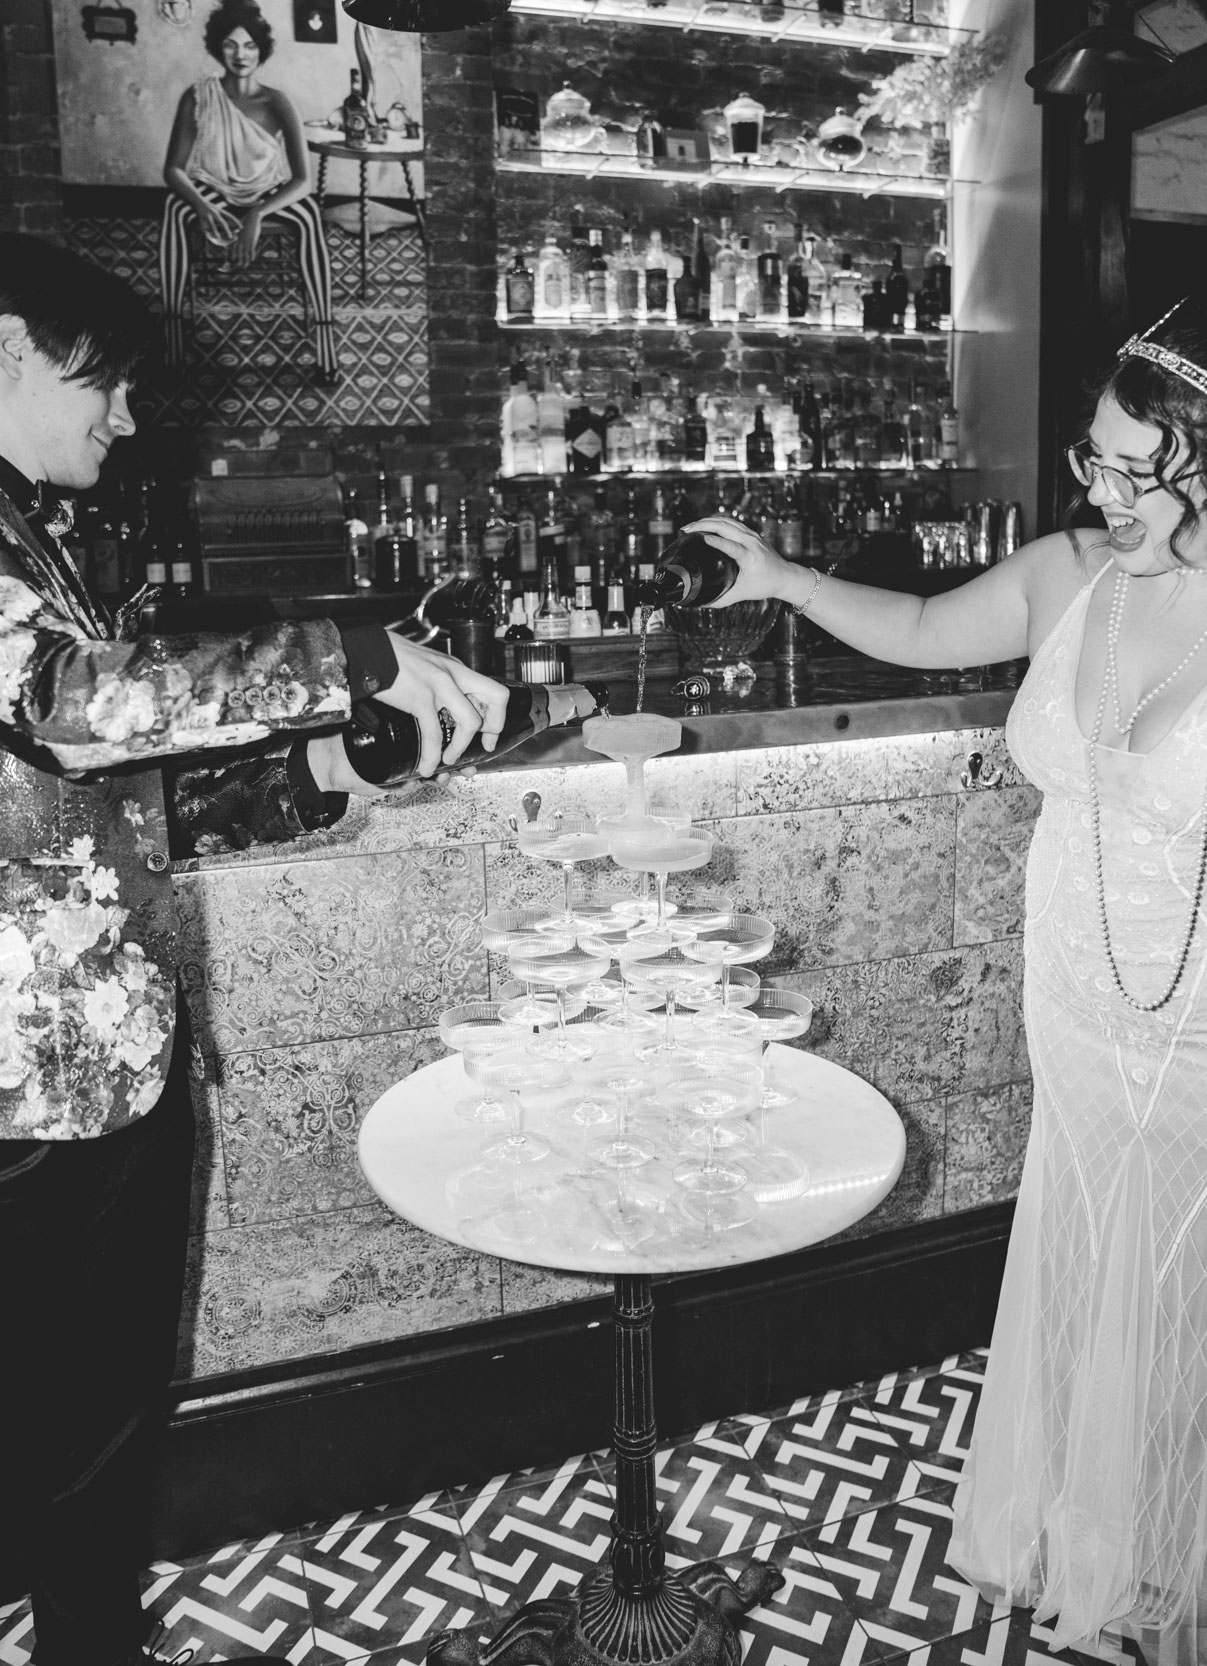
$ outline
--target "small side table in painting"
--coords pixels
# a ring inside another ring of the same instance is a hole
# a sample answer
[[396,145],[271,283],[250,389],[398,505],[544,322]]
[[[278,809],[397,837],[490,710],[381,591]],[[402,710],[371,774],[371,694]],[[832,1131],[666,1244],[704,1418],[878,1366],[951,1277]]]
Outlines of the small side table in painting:
[[881,1201],[899,1177],[906,1149],[902,1124],[888,1101],[860,1077],[824,1059],[775,1043],[766,1054],[781,1084],[796,1092],[796,1104],[777,1113],[777,1142],[804,1162],[808,1176],[795,1196],[759,1208],[753,1221],[732,1231],[678,1230],[669,1206],[667,1230],[627,1250],[607,1243],[607,1233],[594,1233],[574,1138],[542,1115],[559,1092],[525,1095],[526,1125],[539,1130],[554,1148],[541,1162],[523,1167],[548,1222],[535,1241],[518,1245],[493,1231],[479,1193],[464,1190],[461,1178],[480,1167],[481,1127],[453,1115],[452,1104],[470,1088],[459,1055],[438,1060],[388,1090],[368,1111],[359,1136],[360,1165],[371,1187],[392,1211],[438,1237],[485,1253],[559,1269],[608,1273],[614,1278],[616,1506],[612,1524],[610,1568],[587,1577],[572,1595],[531,1603],[506,1622],[483,1649],[471,1631],[441,1633],[428,1647],[428,1666],[740,1666],[741,1646],[736,1620],[783,1584],[783,1575],[768,1561],[752,1560],[735,1582],[716,1561],[668,1574],[656,1498],[652,1357],[652,1274],[696,1270],[756,1261],[822,1241],[858,1221]]
[[[413,139],[391,132],[388,138],[359,148],[347,145],[340,130],[322,122],[306,122],[307,147],[318,157],[315,197],[319,210],[326,220],[350,231],[355,229],[359,242],[359,300],[366,300],[368,285],[368,253],[370,236],[411,223],[407,215],[369,197],[369,166],[372,162],[396,162],[402,167],[406,188],[406,195],[425,250],[428,246],[425,207],[416,193],[410,163],[423,160],[424,146],[421,138]],[[358,163],[358,202],[324,208],[328,163],[331,157]]]

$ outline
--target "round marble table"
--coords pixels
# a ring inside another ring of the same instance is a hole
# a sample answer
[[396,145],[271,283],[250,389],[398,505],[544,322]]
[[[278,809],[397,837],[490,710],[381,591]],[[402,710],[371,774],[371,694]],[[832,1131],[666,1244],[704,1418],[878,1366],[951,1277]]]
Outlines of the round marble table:
[[[780,1200],[761,1204],[750,1223],[721,1231],[688,1219],[677,1206],[670,1141],[649,1110],[634,1104],[629,1125],[652,1138],[656,1156],[627,1182],[641,1185],[658,1227],[649,1239],[627,1249],[610,1234],[606,1209],[615,1199],[616,1177],[585,1161],[585,1141],[601,1130],[567,1128],[554,1113],[567,1088],[524,1095],[525,1126],[547,1138],[552,1150],[539,1161],[501,1169],[480,1155],[484,1129],[453,1114],[453,1104],[473,1090],[457,1054],[423,1067],[379,1097],[364,1119],[359,1138],[360,1165],[371,1187],[389,1208],[430,1233],[483,1252],[560,1269],[609,1273],[614,1278],[616,1502],[609,1569],[588,1577],[572,1595],[535,1602],[515,1614],[484,1647],[472,1630],[440,1633],[427,1650],[435,1666],[739,1666],[742,1645],[734,1621],[784,1582],[770,1562],[752,1560],[736,1581],[711,1561],[668,1575],[655,1492],[651,1275],[756,1261],[816,1243],[852,1225],[880,1202],[899,1177],[905,1153],[904,1130],[892,1106],[861,1077],[804,1051],[772,1043],[764,1058],[778,1086],[796,1093],[794,1102],[767,1114],[761,1152],[786,1151],[806,1167]],[[539,1235],[525,1242],[507,1238],[492,1223],[501,1196],[516,1193],[543,1217]]]

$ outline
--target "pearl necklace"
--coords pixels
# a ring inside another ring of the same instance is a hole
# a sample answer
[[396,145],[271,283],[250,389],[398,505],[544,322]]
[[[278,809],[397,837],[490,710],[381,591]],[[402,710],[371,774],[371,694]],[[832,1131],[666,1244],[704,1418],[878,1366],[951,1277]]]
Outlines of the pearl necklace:
[[1088,752],[1088,779],[1092,811],[1092,826],[1097,902],[1101,940],[1117,993],[1135,1010],[1152,1014],[1168,1004],[1180,982],[1189,957],[1207,877],[1207,787],[1202,808],[1203,826],[1195,886],[1186,932],[1171,982],[1162,995],[1152,1002],[1141,1002],[1124,987],[1111,942],[1106,905],[1101,826],[1101,806],[1097,765],[1097,752],[1105,718],[1108,687],[1114,692],[1118,732],[1128,735],[1143,707],[1178,675],[1207,640],[1206,630],[1175,670],[1142,699],[1125,728],[1119,721],[1116,652],[1129,575],[1121,571],[1117,576],[1108,627],[1107,663]]
[[1188,666],[1207,642],[1207,628],[1196,640],[1176,667],[1141,699],[1125,725],[1119,705],[1119,686],[1117,662],[1117,650],[1125,602],[1131,576],[1121,570],[1117,575],[1108,622],[1106,666],[1106,678],[1111,688],[1117,732],[1124,736],[1129,735],[1140,714],[1151,701],[1174,681]]

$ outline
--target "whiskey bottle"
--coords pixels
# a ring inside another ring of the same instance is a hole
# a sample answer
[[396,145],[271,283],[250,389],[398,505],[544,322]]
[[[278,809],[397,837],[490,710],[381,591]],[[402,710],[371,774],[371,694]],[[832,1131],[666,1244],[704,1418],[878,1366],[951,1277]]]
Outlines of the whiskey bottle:
[[534,317],[535,283],[533,270],[526,265],[521,249],[512,248],[512,263],[505,274],[505,301],[508,318],[514,321],[530,321]]
[[[602,683],[565,684],[559,685],[509,685],[507,711],[494,751],[483,750],[479,734],[472,737],[460,760],[481,768],[547,728],[577,723],[596,712],[607,710],[608,690]],[[343,744],[349,761],[360,778],[372,784],[388,787],[415,777],[421,748],[419,727],[415,717],[373,700],[358,701],[351,721],[343,730]],[[440,714],[446,747],[455,727],[443,710]]]
[[361,90],[359,69],[353,68],[350,72],[350,89],[342,105],[342,124],[345,143],[354,148],[365,149],[369,142],[370,115],[368,105]]

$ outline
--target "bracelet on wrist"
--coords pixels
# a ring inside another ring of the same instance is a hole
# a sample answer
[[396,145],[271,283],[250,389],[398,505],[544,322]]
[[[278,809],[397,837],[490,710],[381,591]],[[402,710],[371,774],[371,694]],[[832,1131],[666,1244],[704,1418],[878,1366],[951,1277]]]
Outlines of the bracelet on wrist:
[[819,569],[815,569],[813,584],[805,601],[798,604],[791,604],[792,610],[798,617],[803,618],[807,616],[815,603],[825,574]]

